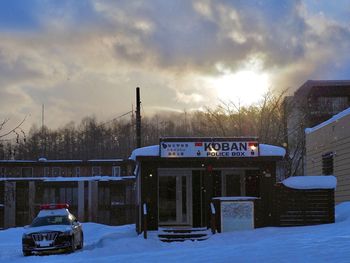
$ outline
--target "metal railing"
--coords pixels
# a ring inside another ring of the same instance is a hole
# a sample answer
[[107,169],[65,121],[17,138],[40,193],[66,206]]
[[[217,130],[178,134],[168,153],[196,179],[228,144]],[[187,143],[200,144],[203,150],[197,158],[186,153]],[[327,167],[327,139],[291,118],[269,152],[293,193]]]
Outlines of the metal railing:
[[143,221],[143,233],[144,239],[147,239],[147,206],[145,202],[143,205],[142,213]]

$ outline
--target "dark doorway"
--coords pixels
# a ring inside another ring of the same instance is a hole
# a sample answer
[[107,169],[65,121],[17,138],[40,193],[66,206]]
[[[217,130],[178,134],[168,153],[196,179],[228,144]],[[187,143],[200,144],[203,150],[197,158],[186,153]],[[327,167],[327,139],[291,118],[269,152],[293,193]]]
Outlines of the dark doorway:
[[217,197],[221,196],[221,171],[192,171],[192,190],[193,212],[193,227],[201,227],[209,225],[210,211],[210,203],[213,197]]
[[260,197],[260,183],[259,170],[248,170],[246,171],[245,180],[245,186],[246,196],[259,197]]

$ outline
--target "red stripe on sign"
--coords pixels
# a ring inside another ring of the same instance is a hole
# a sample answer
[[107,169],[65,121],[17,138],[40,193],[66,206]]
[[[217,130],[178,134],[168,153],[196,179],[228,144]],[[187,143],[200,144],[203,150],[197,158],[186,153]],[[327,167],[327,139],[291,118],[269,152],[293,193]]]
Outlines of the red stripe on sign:
[[196,142],[195,145],[196,147],[203,146],[203,143],[201,142]]

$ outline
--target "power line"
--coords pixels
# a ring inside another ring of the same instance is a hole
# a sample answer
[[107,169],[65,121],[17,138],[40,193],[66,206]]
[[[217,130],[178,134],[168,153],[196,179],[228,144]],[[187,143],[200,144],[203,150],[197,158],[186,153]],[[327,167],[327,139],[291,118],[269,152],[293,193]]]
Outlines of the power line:
[[112,119],[101,124],[96,127],[101,127],[105,125],[115,121],[125,116],[127,116],[127,115],[132,113],[134,111],[130,110],[132,111],[129,111]]

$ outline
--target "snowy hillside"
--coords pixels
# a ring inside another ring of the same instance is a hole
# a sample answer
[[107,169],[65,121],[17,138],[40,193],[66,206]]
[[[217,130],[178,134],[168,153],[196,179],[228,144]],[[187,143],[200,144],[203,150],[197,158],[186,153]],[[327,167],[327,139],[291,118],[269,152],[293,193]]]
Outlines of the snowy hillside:
[[84,223],[85,241],[85,249],[72,254],[67,254],[44,256],[23,257],[21,251],[21,236],[24,228],[16,228],[0,231],[0,262],[136,262],[256,262],[350,262],[350,203],[344,203],[336,206],[336,223],[327,225],[304,227],[293,227],[279,228],[273,227],[257,229],[250,231],[235,232],[215,235],[205,241],[196,242],[188,241],[181,243],[162,243],[151,233],[148,240],[144,240],[141,236],[137,236],[133,225],[115,227],[91,223]]

